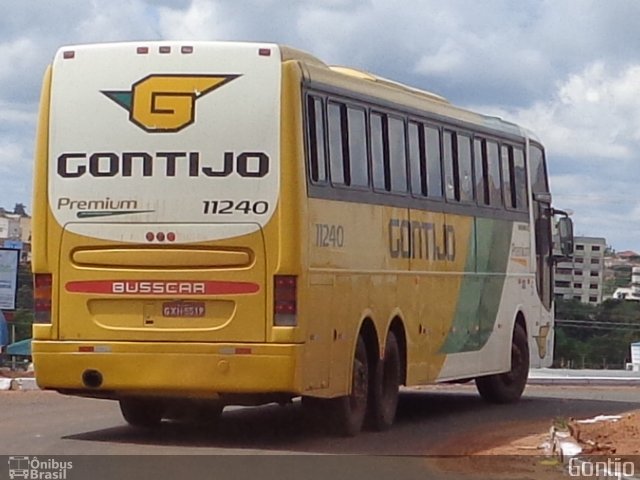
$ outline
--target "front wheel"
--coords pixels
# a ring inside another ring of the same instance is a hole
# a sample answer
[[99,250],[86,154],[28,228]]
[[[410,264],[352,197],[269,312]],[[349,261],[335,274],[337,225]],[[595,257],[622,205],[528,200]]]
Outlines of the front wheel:
[[489,402],[502,404],[516,402],[521,397],[527,382],[529,370],[529,349],[527,335],[524,329],[520,324],[516,324],[513,333],[511,349],[511,370],[505,373],[476,378],[475,381],[478,390],[483,399]]

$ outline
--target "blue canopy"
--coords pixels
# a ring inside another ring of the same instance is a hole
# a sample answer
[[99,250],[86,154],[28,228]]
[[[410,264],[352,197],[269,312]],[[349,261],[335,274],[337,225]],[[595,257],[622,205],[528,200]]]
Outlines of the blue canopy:
[[26,339],[11,344],[6,347],[6,352],[8,355],[25,356],[31,356],[31,339]]

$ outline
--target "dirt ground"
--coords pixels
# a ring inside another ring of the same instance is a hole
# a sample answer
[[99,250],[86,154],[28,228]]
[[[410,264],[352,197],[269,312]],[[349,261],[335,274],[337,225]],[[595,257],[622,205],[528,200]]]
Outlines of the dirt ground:
[[582,449],[581,457],[598,456],[593,461],[606,458],[617,459],[621,462],[630,461],[636,465],[635,471],[640,473],[640,409],[615,416],[573,419],[551,419],[547,422],[514,423],[500,425],[488,435],[486,431],[481,435],[468,434],[463,438],[454,438],[442,446],[442,455],[463,455],[463,457],[446,457],[432,459],[431,464],[444,471],[467,474],[489,475],[493,478],[500,479],[515,478],[549,480],[565,477],[562,459],[557,456],[549,456],[551,444],[550,440],[552,427],[565,432],[577,441]]
[[544,454],[544,445],[549,439],[550,435],[549,431],[553,425],[560,430],[567,430],[578,443],[582,449],[582,455],[614,455],[619,457],[630,456],[636,456],[640,454],[640,409],[619,415],[596,417],[589,419],[572,419],[551,421],[546,431],[525,436],[509,443],[478,450],[474,454],[513,455],[539,455]]

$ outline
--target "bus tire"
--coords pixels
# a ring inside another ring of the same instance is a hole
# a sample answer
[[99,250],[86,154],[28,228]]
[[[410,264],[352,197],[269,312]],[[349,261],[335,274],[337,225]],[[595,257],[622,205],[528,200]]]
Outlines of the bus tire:
[[131,425],[137,427],[151,428],[160,424],[164,412],[164,408],[161,402],[157,400],[132,398],[128,398],[119,400],[121,412],[125,420]]
[[328,420],[331,422],[332,429],[336,433],[342,436],[355,436],[361,431],[367,411],[369,383],[369,365],[366,345],[362,336],[359,336],[354,354],[351,393],[348,395],[329,400],[330,411]]
[[401,380],[401,360],[399,346],[394,332],[389,332],[386,342],[383,359],[379,362],[374,375],[373,384],[373,403],[371,406],[371,426],[376,430],[380,431],[387,430],[393,424],[395,417],[398,403],[399,391]]
[[516,324],[514,328],[511,347],[511,370],[505,373],[475,378],[476,386],[482,398],[488,402],[502,404],[515,402],[519,400],[523,392],[527,382],[529,369],[529,349],[527,335],[525,330],[520,324]]
[[222,413],[224,409],[224,404],[215,402],[209,404],[199,405],[196,418],[197,423],[207,427],[215,427],[219,424]]

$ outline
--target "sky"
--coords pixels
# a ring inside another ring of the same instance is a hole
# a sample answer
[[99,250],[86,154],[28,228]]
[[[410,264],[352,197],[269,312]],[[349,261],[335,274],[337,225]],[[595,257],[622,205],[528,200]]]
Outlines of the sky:
[[24,203],[31,210],[33,148],[42,75],[57,49],[62,45],[117,41],[154,40],[218,40],[276,42],[305,50],[329,64],[348,65],[442,95],[456,105],[511,120],[534,131],[546,147],[554,207],[572,211],[576,235],[604,237],[616,251],[631,249],[640,252],[640,36],[636,28],[640,19],[639,0],[446,0],[92,0],[0,0],[3,14],[0,18],[0,206],[12,209],[15,203]]

